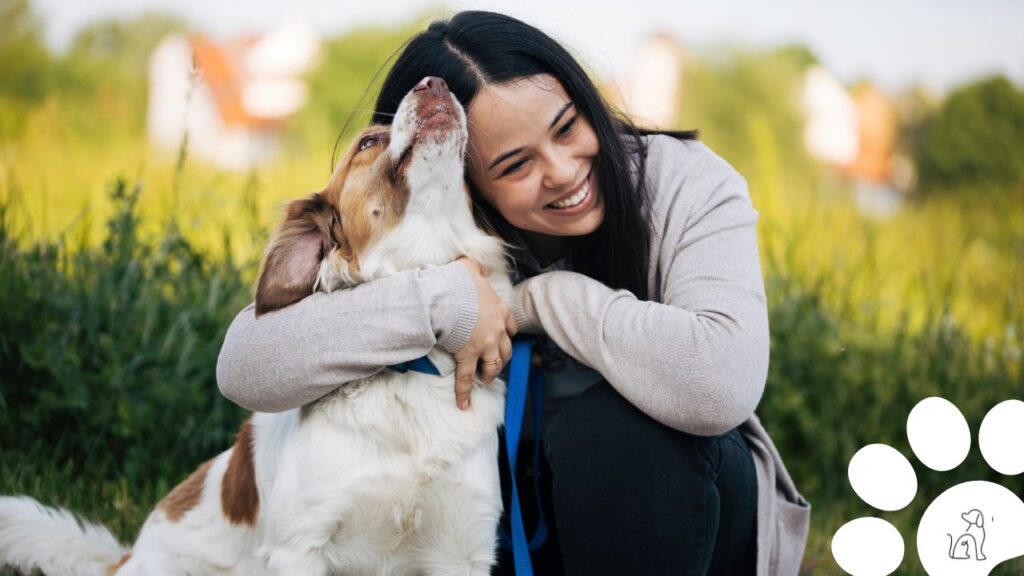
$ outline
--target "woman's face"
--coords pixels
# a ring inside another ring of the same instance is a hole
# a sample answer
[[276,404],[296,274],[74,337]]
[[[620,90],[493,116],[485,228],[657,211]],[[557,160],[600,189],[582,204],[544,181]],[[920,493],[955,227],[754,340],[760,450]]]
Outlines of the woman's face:
[[468,109],[470,178],[483,197],[512,225],[527,231],[554,236],[574,236],[590,234],[602,223],[604,206],[595,184],[593,167],[599,148],[597,136],[588,121],[579,113],[559,82],[549,75],[538,75],[499,85],[486,85],[473,99]]

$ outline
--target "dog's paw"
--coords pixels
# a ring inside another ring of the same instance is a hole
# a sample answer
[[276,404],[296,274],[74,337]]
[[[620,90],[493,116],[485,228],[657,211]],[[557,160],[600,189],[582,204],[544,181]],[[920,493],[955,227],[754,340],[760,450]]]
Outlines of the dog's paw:
[[[922,516],[917,533],[918,556],[925,571],[932,576],[959,575],[985,575],[1000,563],[1024,554],[1024,502],[1003,486],[988,481],[971,481],[952,486],[931,502]],[[971,436],[966,420],[954,404],[934,396],[922,401],[908,415],[907,436],[914,454],[926,466],[937,471],[948,471],[959,465],[970,452]],[[880,510],[895,511],[906,507],[917,494],[917,478],[910,463],[901,453],[884,444],[873,444],[860,449],[849,462],[850,485],[862,500]],[[864,517],[848,522],[837,531],[832,540],[832,554],[839,566],[849,574],[884,576],[898,569],[904,557],[904,541],[894,526],[880,518]],[[982,456],[995,471],[1005,475],[1016,475],[1024,472],[1024,401],[1008,400],[991,409],[981,424],[978,441]]]

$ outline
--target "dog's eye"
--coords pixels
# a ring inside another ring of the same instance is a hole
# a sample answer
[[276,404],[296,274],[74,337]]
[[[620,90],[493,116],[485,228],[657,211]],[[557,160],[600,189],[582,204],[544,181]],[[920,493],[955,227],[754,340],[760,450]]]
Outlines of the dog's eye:
[[358,151],[363,151],[378,144],[380,140],[379,136],[374,135],[364,137],[360,142],[358,146]]

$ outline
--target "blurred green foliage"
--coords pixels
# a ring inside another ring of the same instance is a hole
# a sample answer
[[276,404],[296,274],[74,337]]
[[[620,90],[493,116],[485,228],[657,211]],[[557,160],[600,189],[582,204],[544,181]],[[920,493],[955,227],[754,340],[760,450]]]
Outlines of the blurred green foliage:
[[0,0],[0,139],[8,138],[19,133],[23,126],[26,113],[39,103],[51,88],[52,81],[51,58],[42,40],[40,23],[31,10],[28,0]]
[[230,258],[212,260],[195,251],[171,220],[159,240],[141,238],[136,205],[140,189],[118,180],[110,191],[118,211],[107,224],[106,240],[98,247],[69,246],[63,239],[22,249],[9,234],[11,215],[6,206],[0,207],[0,426],[6,465],[44,446],[48,456],[71,463],[82,474],[99,469],[134,484],[156,477],[176,477],[184,468],[228,446],[242,411],[215,392],[214,368],[223,335],[235,314],[248,302],[252,263],[237,267]]
[[[144,126],[148,92],[148,58],[154,47],[169,33],[186,30],[184,23],[177,18],[154,14],[146,14],[131,19],[98,21],[81,29],[74,37],[66,55],[58,61],[58,94],[66,103],[93,102],[88,114],[74,114],[71,119],[74,130],[100,138],[123,137],[144,132]],[[64,108],[74,110],[82,108],[71,105]]]
[[102,141],[139,133],[143,128],[147,97],[146,65],[151,50],[168,33],[186,28],[180,20],[168,16],[146,15],[128,20],[102,21],[87,26],[77,33],[66,55],[52,55],[43,43],[40,23],[27,0],[0,0],[0,141],[17,137],[24,128],[28,113],[54,98],[61,103],[69,129]]
[[1015,189],[1019,199],[1024,200],[1024,92],[1015,87],[1004,77],[999,76],[976,82],[953,91],[935,114],[924,120],[915,139],[914,158],[918,168],[920,189],[926,193],[936,190],[951,191],[995,187]]

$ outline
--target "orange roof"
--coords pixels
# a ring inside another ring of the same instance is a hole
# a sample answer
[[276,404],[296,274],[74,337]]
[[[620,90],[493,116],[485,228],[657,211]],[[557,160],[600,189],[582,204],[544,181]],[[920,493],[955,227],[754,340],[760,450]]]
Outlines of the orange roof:
[[241,53],[256,41],[256,37],[247,37],[231,45],[219,45],[202,36],[194,35],[189,38],[189,43],[192,49],[196,67],[210,88],[225,125],[232,126],[247,126],[264,128],[280,125],[281,119],[254,115],[245,108],[242,98],[244,79],[239,62]]
[[860,138],[857,158],[848,168],[851,174],[862,179],[875,182],[888,182],[892,171],[891,161],[896,144],[897,132],[895,107],[887,97],[871,85],[863,85],[854,90],[853,97],[857,107]]

